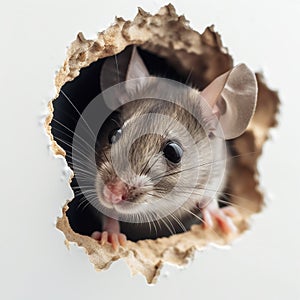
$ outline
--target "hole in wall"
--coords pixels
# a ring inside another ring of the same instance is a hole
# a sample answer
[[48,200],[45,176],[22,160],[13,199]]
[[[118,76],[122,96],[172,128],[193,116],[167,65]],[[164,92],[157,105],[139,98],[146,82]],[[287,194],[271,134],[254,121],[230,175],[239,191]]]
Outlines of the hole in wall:
[[[107,31],[100,33],[95,41],[87,40],[80,34],[70,47],[67,58],[56,78],[56,85],[59,95],[49,106],[52,113],[47,120],[46,127],[53,140],[53,149],[55,153],[65,155],[68,165],[72,170],[72,146],[73,134],[80,115],[89,104],[101,91],[99,78],[105,60],[109,57],[131,51],[132,45],[138,45],[138,52],[151,75],[158,75],[190,85],[202,90],[219,75],[229,70],[234,64],[226,48],[223,47],[220,37],[212,27],[207,28],[202,35],[191,29],[182,15],[178,17],[172,5],[161,8],[158,14],[153,16],[141,10],[132,22],[119,18]],[[234,235],[226,235],[216,227],[212,230],[204,230],[201,224],[189,225],[187,233],[183,231],[179,225],[176,229],[176,233],[167,238],[170,234],[163,231],[159,235],[154,231],[139,230],[138,224],[121,223],[121,231],[126,233],[129,241],[125,247],[121,247],[116,251],[112,251],[110,245],[101,245],[90,237],[95,230],[101,230],[101,219],[96,208],[87,203],[80,193],[76,176],[72,178],[71,184],[75,197],[64,208],[62,217],[58,219],[57,227],[64,232],[68,241],[75,242],[86,249],[90,259],[97,269],[107,268],[117,258],[125,258],[132,272],[145,274],[148,282],[154,282],[158,276],[161,265],[166,262],[182,265],[186,263],[196,249],[200,249],[209,243],[227,244],[248,228],[248,220],[251,215],[261,210],[263,203],[263,196],[258,188],[256,163],[261,153],[263,144],[267,138],[269,128],[276,125],[275,115],[279,101],[277,94],[267,88],[261,75],[257,74],[258,88],[258,101],[255,115],[243,136],[226,142],[232,157],[228,182],[219,201],[220,206],[226,206],[229,202],[241,213],[233,220],[238,230]]]
[[[71,146],[74,135],[75,128],[79,118],[84,110],[95,97],[101,92],[100,81],[99,79],[105,59],[94,62],[89,66],[82,69],[80,75],[63,86],[58,98],[53,105],[54,109],[54,113],[51,125],[52,127],[52,133],[59,146],[63,148],[66,152],[66,158],[69,166],[73,169],[72,162],[72,150]],[[89,203],[79,187],[75,173],[71,183],[75,198],[68,205],[67,215],[71,228],[76,232],[83,235],[91,236],[93,232],[99,230],[103,227],[101,217],[98,209]],[[190,230],[191,225],[201,223],[200,219],[188,217],[194,221],[184,222],[184,228],[178,223],[172,223],[172,229],[168,224],[154,223],[153,228],[146,223],[138,223],[120,222],[121,230],[131,242],[146,239],[155,239],[161,237],[167,237],[173,234],[181,233]],[[160,57],[145,50],[139,49],[138,51],[151,75],[161,74],[163,78],[168,78],[186,84],[196,86],[195,83],[190,82],[191,75],[185,78],[182,74],[178,73],[165,59]],[[222,207],[228,205],[231,200],[230,194],[230,187],[228,184],[223,190],[224,194],[218,195],[220,199],[219,206]],[[118,61],[118,57],[126,52],[130,54],[133,46],[129,46],[114,58]],[[227,145],[232,156],[234,156],[235,151],[232,142],[228,140]],[[198,58],[200,67],[202,64],[202,73],[205,72],[205,58],[202,63]],[[196,85],[204,87],[204,83],[200,81]],[[92,180],[88,183],[93,187],[94,183]],[[102,109],[106,109],[104,102]],[[101,118],[101,112],[99,112],[99,118]],[[79,174],[80,177],[86,174]],[[90,130],[87,126],[86,131]]]

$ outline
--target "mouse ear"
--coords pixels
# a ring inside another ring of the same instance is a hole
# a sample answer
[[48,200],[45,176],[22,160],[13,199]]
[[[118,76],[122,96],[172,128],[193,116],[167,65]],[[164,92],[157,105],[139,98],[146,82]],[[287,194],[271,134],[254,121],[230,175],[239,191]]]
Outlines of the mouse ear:
[[240,64],[229,71],[219,76],[201,92],[201,96],[204,97],[207,102],[212,109],[213,114],[218,118],[222,128],[225,139],[231,139],[240,136],[246,129],[254,113],[257,99],[257,84],[255,74],[244,64]]
[[[131,47],[128,47],[119,54],[106,58],[101,69],[100,78],[100,84],[101,92],[113,86],[125,81],[125,91],[123,88],[124,86],[116,86],[116,89],[114,89],[114,93],[120,104],[125,104],[128,100],[128,94],[133,94],[141,89],[145,85],[146,81],[142,79],[150,75],[142,59],[138,53],[136,45]],[[138,78],[142,80],[137,81],[129,81]]]
[[[147,77],[150,76],[150,75],[144,63],[137,50],[136,46],[134,46],[132,52],[131,58],[130,59],[126,76],[126,80],[125,87],[126,85],[126,90],[129,94],[133,94],[139,91],[145,86],[147,81]],[[141,79],[138,81],[129,81],[133,79]]]
[[128,47],[125,49],[119,54],[106,58],[102,66],[100,74],[100,85],[101,91],[103,91],[109,88],[126,80],[126,75],[128,67],[132,52],[132,47]]
[[148,71],[144,63],[137,50],[137,48],[138,47],[134,46],[132,52],[131,58],[130,59],[126,77],[126,80],[134,79],[138,78],[142,78],[150,76]]

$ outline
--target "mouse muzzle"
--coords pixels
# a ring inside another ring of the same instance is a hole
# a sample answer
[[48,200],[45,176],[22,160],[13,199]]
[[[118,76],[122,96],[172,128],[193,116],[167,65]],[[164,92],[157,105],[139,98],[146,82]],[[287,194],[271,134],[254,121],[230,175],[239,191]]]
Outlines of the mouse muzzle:
[[110,203],[115,204],[119,203],[123,201],[126,201],[128,197],[128,186],[123,181],[119,180],[117,180],[117,181],[106,184],[103,189],[103,192],[105,200]]

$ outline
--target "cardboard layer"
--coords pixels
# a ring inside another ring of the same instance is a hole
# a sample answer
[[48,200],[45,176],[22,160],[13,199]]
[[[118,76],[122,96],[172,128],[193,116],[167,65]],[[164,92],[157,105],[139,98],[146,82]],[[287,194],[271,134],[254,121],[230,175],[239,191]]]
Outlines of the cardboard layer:
[[[224,235],[217,227],[212,230],[203,230],[202,225],[194,225],[190,231],[167,238],[162,238],[154,240],[142,240],[136,243],[129,241],[126,247],[114,252],[109,245],[101,246],[92,238],[75,233],[70,226],[66,213],[68,205],[63,208],[62,217],[58,218],[57,227],[65,234],[67,241],[76,243],[80,246],[85,248],[90,260],[98,270],[106,269],[113,261],[122,258],[126,260],[133,274],[142,273],[149,283],[154,283],[159,274],[160,269],[164,262],[180,265],[185,265],[193,255],[196,249],[202,249],[209,243],[224,245],[229,243],[248,228],[248,222],[251,215],[260,211],[263,206],[263,196],[259,188],[257,165],[257,161],[262,152],[262,147],[268,136],[269,128],[275,126],[279,100],[276,92],[270,90],[264,82],[262,75],[257,74],[258,85],[259,89],[257,110],[246,132],[240,137],[231,142],[235,155],[232,161],[227,197],[239,211],[241,215],[233,220],[238,229],[238,233],[228,236]],[[182,76],[190,77],[190,83],[197,87],[202,89],[215,78],[229,69],[233,66],[233,61],[226,48],[223,47],[219,34],[215,32],[213,27],[208,27],[202,35],[190,28],[185,18],[177,15],[173,6],[169,5],[164,7],[155,15],[151,15],[140,9],[137,15],[133,21],[127,21],[117,17],[115,23],[103,32],[100,32],[95,40],[86,40],[80,32],[68,50],[67,58],[55,78],[57,94],[65,83],[72,80],[79,75],[81,69],[100,59],[119,53],[127,46],[134,44],[164,59]],[[49,106],[49,115],[46,121],[46,128],[52,142],[52,148],[55,154],[64,156],[65,152],[55,141],[51,133],[50,123],[52,118],[53,107],[50,101]],[[189,74],[192,67],[193,73]]]

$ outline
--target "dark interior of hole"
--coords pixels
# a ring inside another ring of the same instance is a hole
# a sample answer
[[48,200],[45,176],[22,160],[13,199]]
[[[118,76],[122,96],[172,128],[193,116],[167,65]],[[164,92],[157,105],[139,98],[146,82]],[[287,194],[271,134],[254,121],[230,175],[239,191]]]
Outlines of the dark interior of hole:
[[[82,113],[86,106],[101,92],[99,80],[101,68],[105,59],[102,59],[81,70],[80,75],[73,80],[67,83],[62,87],[62,91],[57,99],[53,102],[54,110],[54,116],[51,123],[52,133],[56,141],[67,153],[66,157],[68,165],[72,168],[72,150],[70,146],[72,143],[73,133],[79,118],[79,113]],[[71,183],[71,186],[75,194],[75,198],[68,204],[69,208],[67,214],[71,226],[74,231],[83,235],[91,235],[93,231],[97,230],[101,231],[101,219],[100,214],[93,205],[89,204],[80,192],[75,175]],[[172,67],[167,64],[165,60],[139,48],[139,52],[148,69],[150,74],[157,75],[186,83],[187,77],[179,74]],[[143,225],[134,223],[132,224],[120,222],[122,232],[126,234],[128,239],[135,241],[149,238],[154,239],[158,237],[171,235],[168,228],[163,229],[157,234],[153,228],[146,231],[142,229]],[[183,231],[181,227],[175,225],[174,232],[179,233]]]

